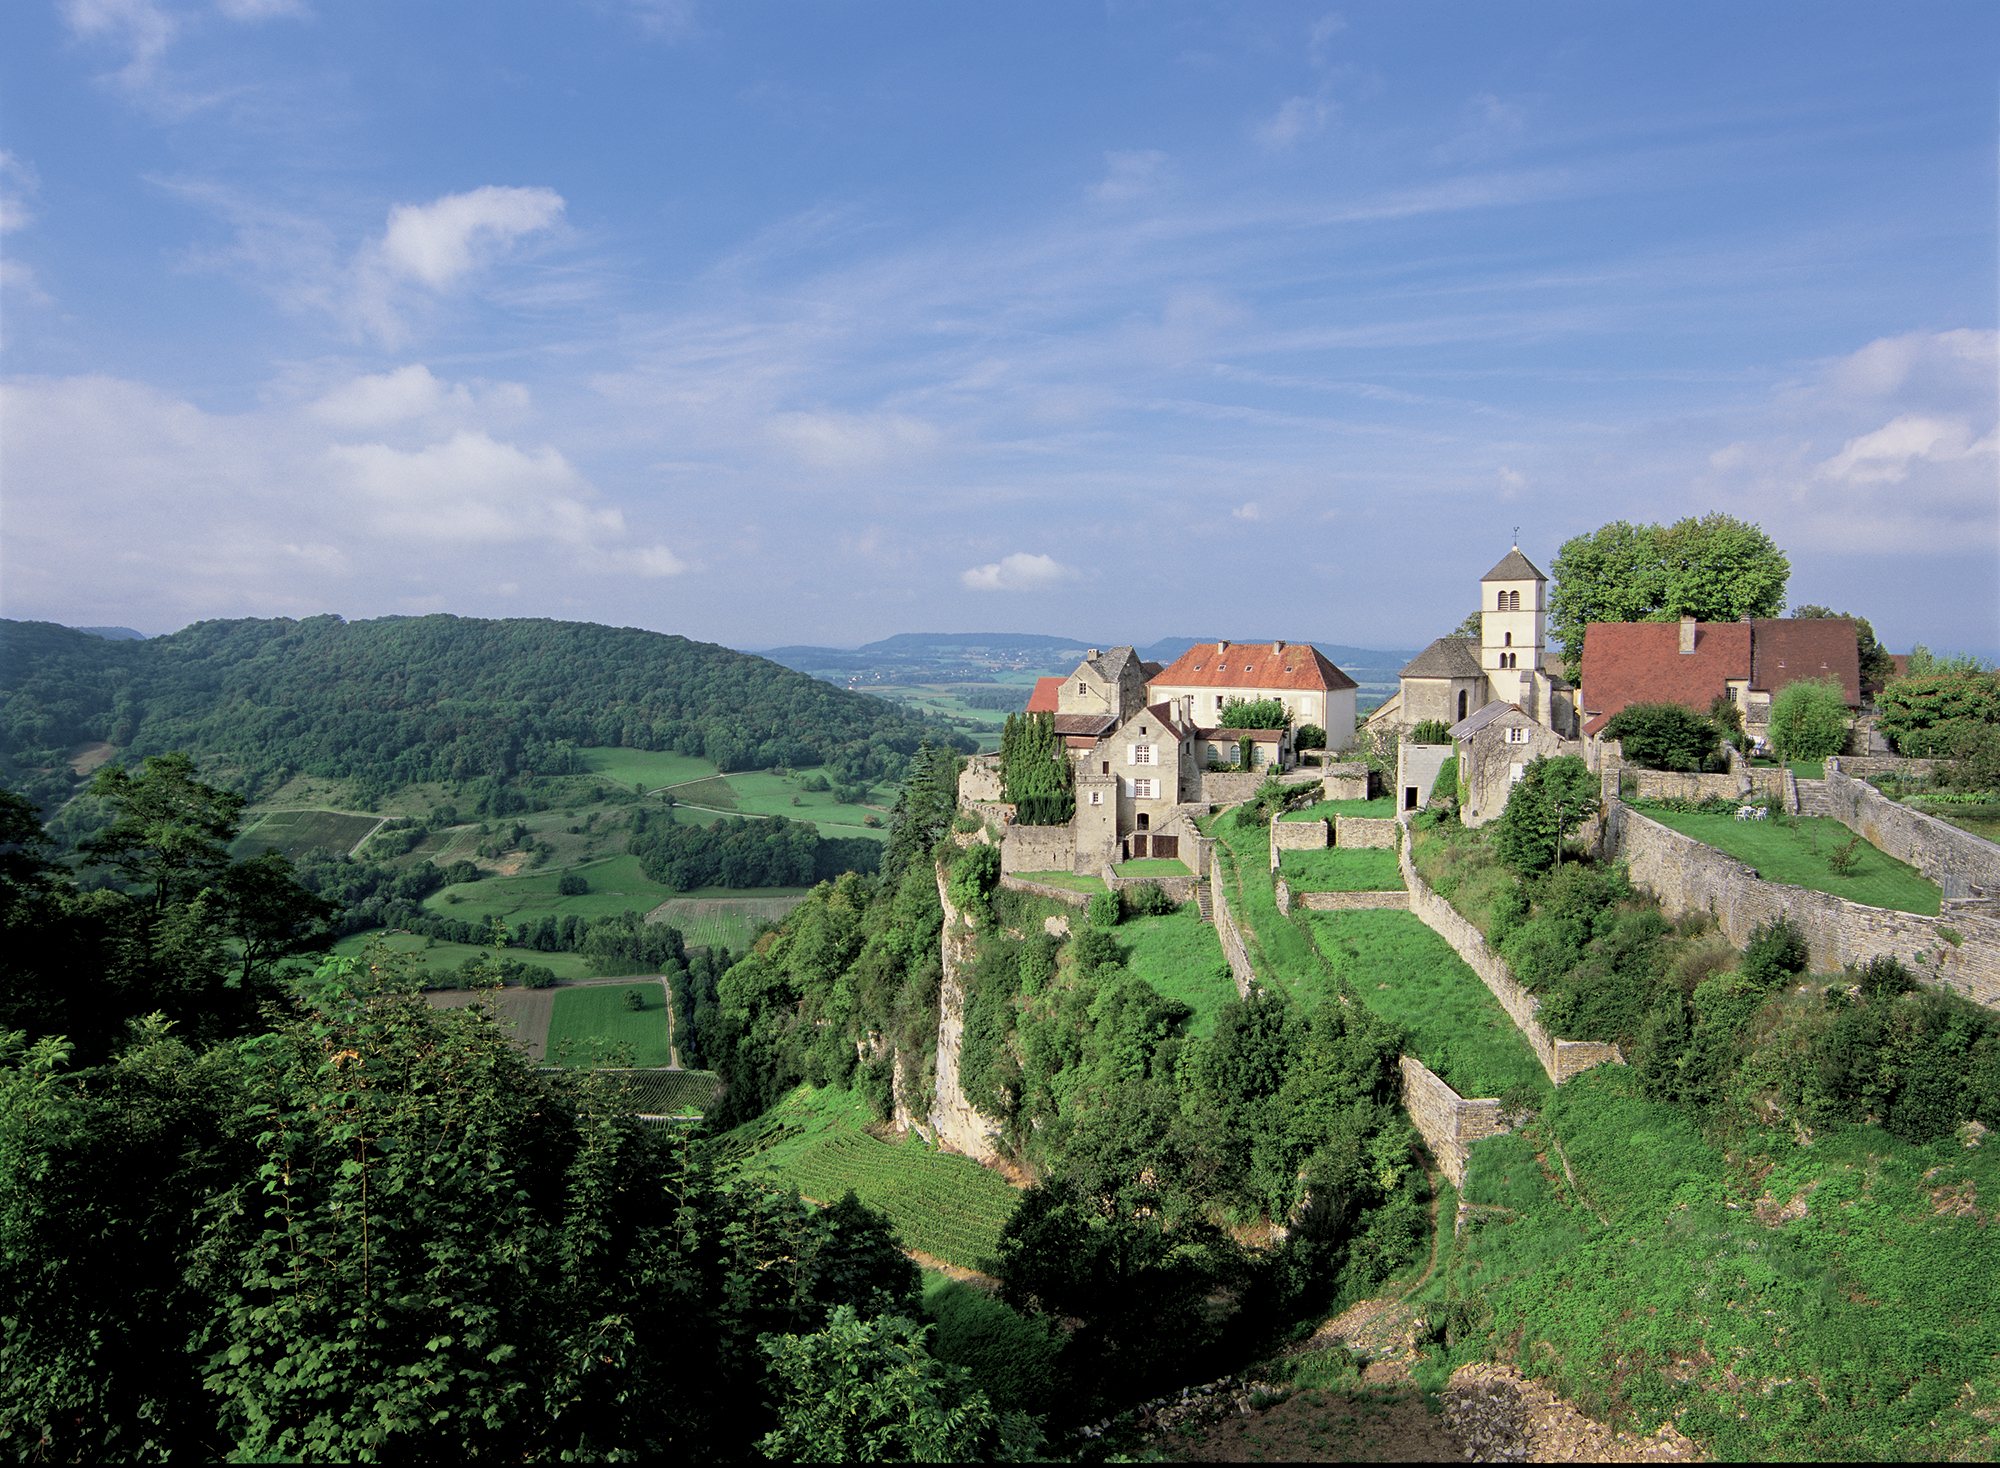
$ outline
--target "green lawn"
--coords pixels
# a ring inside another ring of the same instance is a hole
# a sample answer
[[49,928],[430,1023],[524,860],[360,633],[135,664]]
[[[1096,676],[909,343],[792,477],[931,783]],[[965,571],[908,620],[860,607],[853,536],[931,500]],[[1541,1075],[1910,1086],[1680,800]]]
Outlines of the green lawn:
[[[825,836],[862,836],[886,841],[887,800],[881,809],[863,805],[842,803],[832,791],[809,791],[802,788],[805,777],[822,771],[803,770],[785,774],[769,771],[751,771],[725,776],[734,808],[739,813],[781,817],[815,824]],[[677,799],[714,804],[681,790],[674,791]],[[871,816],[878,824],[872,827],[865,824]],[[700,788],[708,792],[712,788],[705,781]]]
[[1941,890],[1915,870],[1863,840],[1855,849],[1856,859],[1850,876],[1835,876],[1827,859],[1854,834],[1831,817],[1770,818],[1762,821],[1740,821],[1730,814],[1691,814],[1647,808],[1643,814],[1753,866],[1765,880],[1827,892],[1862,904],[1926,915],[1940,913]]
[[1642,1098],[1636,1074],[1606,1065],[1556,1091],[1525,1135],[1494,1138],[1475,1147],[1464,1196],[1478,1225],[1447,1233],[1445,1266],[1427,1294],[1464,1299],[1466,1328],[1438,1369],[1501,1352],[1587,1412],[1645,1431],[1670,1418],[1717,1460],[1988,1460],[1993,1454],[1993,1405],[2000,1400],[2000,1272],[1991,1267],[1990,1199],[2000,1196],[2000,1148],[1966,1148],[1954,1136],[1919,1148],[1863,1126],[1820,1132],[1804,1147],[1787,1130],[1705,1138],[1684,1111]]
[[1261,822],[1238,820],[1239,807],[1223,813],[1210,821],[1209,832],[1219,843],[1223,877],[1232,913],[1242,931],[1254,972],[1264,983],[1314,1002],[1325,995],[1324,963],[1304,930],[1278,912],[1268,860],[1269,829]]
[[372,942],[379,939],[391,954],[408,956],[423,972],[454,971],[475,957],[499,953],[503,956],[550,969],[558,978],[589,978],[591,968],[582,955],[567,953],[547,953],[511,948],[498,950],[485,946],[446,942],[403,931],[376,929],[343,937],[331,949],[338,956],[361,956]]
[[[626,985],[616,984],[558,989],[554,995],[546,1051],[550,1064],[576,1066],[663,1067],[669,1065],[668,1016],[664,985],[656,981]],[[638,994],[644,1006],[636,1011],[627,1007],[627,995]]]
[[1395,849],[1376,848],[1329,848],[1321,850],[1289,850],[1280,852],[1280,872],[1296,891],[1356,892],[1402,890],[1404,886]]
[[842,1089],[800,1087],[762,1116],[717,1140],[722,1157],[734,1157],[743,1176],[797,1187],[802,1195],[824,1204],[835,1201],[852,1189],[865,1204],[887,1213],[905,1246],[968,1269],[987,1269],[997,1253],[1000,1231],[1015,1208],[1019,1196],[1000,1176],[963,1157],[932,1150],[913,1137],[899,1143],[882,1140],[867,1130],[871,1120],[865,1101]]
[[1396,815],[1394,797],[1384,796],[1365,800],[1327,800],[1284,815],[1280,818],[1287,821],[1330,820],[1337,816],[1376,818],[1392,818]]
[[1197,1035],[1211,1035],[1220,1009],[1238,996],[1215,930],[1191,907],[1175,914],[1126,920],[1113,932],[1117,942],[1128,949],[1127,968],[1163,996],[1189,1005],[1196,1013],[1190,1029]]
[[679,893],[646,877],[636,857],[624,855],[591,861],[569,869],[589,882],[590,891],[569,897],[558,893],[557,886],[565,872],[546,868],[511,877],[488,876],[479,881],[448,886],[426,899],[425,908],[440,915],[477,922],[496,916],[506,920],[517,916],[568,915],[596,918],[629,910],[648,911]]
[[1094,895],[1109,890],[1101,877],[1065,871],[1037,871],[1014,873],[1020,879]]
[[1485,985],[1440,936],[1407,911],[1363,911],[1308,914],[1307,920],[1320,950],[1362,1004],[1410,1031],[1413,1054],[1463,1096],[1497,1097],[1517,1086],[1548,1090],[1546,1076],[1525,1040]]
[[624,788],[643,786],[646,791],[717,775],[718,771],[711,762],[696,756],[613,747],[587,747],[579,750],[584,769]]
[[231,855],[241,861],[275,850],[294,860],[317,848],[343,855],[378,826],[381,817],[324,810],[281,810],[254,816],[231,846]]
[[1160,877],[1188,877],[1194,875],[1186,863],[1176,858],[1143,858],[1116,864],[1113,868],[1114,874],[1122,878],[1141,879]]

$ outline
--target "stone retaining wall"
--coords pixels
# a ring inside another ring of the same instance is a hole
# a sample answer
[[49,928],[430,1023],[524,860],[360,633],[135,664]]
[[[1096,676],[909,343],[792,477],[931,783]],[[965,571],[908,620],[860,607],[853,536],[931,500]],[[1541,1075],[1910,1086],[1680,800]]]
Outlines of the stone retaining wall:
[[1886,775],[1900,775],[1915,779],[1929,779],[1934,775],[1938,762],[1932,759],[1881,755],[1863,756],[1841,755],[1838,759],[1838,767],[1849,776],[1860,779]]
[[1328,763],[1322,767],[1322,798],[1330,800],[1367,799],[1370,773],[1366,763],[1356,762]]
[[1634,798],[1703,800],[1718,797],[1738,801],[1769,799],[1784,802],[1787,809],[1797,809],[1797,784],[1785,768],[1752,766],[1738,762],[1733,772],[1722,774],[1702,774],[1644,769],[1628,764],[1622,767]]
[[1334,844],[1339,847],[1385,849],[1396,847],[1399,835],[1399,823],[1392,817],[1370,817],[1335,815],[1334,820]]
[[1619,803],[1606,812],[1605,845],[1607,855],[1627,863],[1632,880],[1652,892],[1670,918],[1697,911],[1708,913],[1731,943],[1743,948],[1758,927],[1785,916],[1804,933],[1813,971],[1834,972],[1890,955],[1916,970],[1921,980],[1954,990],[1979,1003],[2000,1008],[2000,918],[1968,904],[1946,900],[1941,916],[1932,917],[1864,906],[1830,894],[1764,880],[1749,866]]
[[1952,898],[2000,893],[2000,846],[1939,819],[1891,800],[1868,784],[1847,774],[1848,759],[1829,762],[1825,781],[1802,783],[1803,813],[1832,816],[1893,857],[1915,867]]
[[[1003,871],[998,884],[1006,888],[1051,898],[1077,908],[1086,908],[1092,894],[1046,883],[1031,880]],[[1034,870],[1047,870],[1042,867]]]
[[1109,873],[1104,879],[1111,890],[1118,891],[1148,885],[1157,886],[1178,904],[1194,900],[1197,894],[1200,879],[1193,876],[1121,877]]
[[1295,900],[1298,906],[1315,911],[1381,910],[1410,910],[1409,894],[1405,891],[1363,891],[1359,892],[1311,892],[1298,894]]
[[1029,826],[1009,825],[1000,848],[1003,872],[1034,871],[1069,871],[1075,869],[1077,854],[1074,830],[1067,826]]
[[1461,1096],[1432,1071],[1410,1056],[1399,1057],[1402,1103],[1439,1166],[1455,1186],[1463,1187],[1470,1145],[1508,1130],[1498,1099],[1469,1099]]
[[1330,845],[1328,824],[1324,819],[1308,820],[1279,820],[1272,823],[1270,830],[1273,868],[1278,865],[1278,852],[1285,850],[1324,850]]
[[1602,1063],[1623,1063],[1623,1056],[1615,1044],[1554,1039],[1538,1021],[1539,1000],[1521,985],[1503,959],[1490,946],[1481,932],[1424,882],[1415,869],[1406,843],[1398,857],[1407,889],[1409,910],[1445,939],[1490,990],[1527,1041],[1551,1081],[1558,1085]]
[[[1253,797],[1269,776],[1269,772],[1200,772],[1200,799],[1208,805],[1227,805],[1240,803]],[[1296,769],[1278,774],[1281,783],[1289,785],[1316,783],[1322,779],[1317,769]]]
[[1229,907],[1223,849],[1217,842],[1210,850],[1210,890],[1214,925],[1240,997],[1247,998],[1256,986],[1256,978],[1238,927]]

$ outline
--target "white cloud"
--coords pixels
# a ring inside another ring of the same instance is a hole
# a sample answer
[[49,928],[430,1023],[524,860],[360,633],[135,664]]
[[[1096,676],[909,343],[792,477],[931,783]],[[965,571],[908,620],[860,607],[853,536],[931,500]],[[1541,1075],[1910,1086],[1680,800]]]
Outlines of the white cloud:
[[1975,443],[1970,425],[1962,419],[1902,415],[1873,432],[1850,439],[1838,453],[1821,464],[1817,472],[1824,477],[1859,485],[1902,483],[1914,467],[1924,463],[1952,463],[1979,454],[1992,453],[1993,437]]
[[381,263],[390,273],[437,290],[446,289],[498,247],[554,224],[564,211],[564,199],[550,188],[488,186],[462,193],[443,196],[427,204],[393,206],[379,248]]
[[1343,16],[1335,12],[1329,12],[1317,19],[1308,32],[1308,55],[1314,66],[1325,67],[1328,63],[1333,39],[1347,29],[1347,23]]
[[30,163],[8,151],[0,149],[0,234],[18,231],[33,223],[36,217],[32,202],[39,191],[39,177]]
[[1248,522],[1255,522],[1263,520],[1263,512],[1259,504],[1254,500],[1243,503],[1231,511],[1233,518]]
[[1101,202],[1114,204],[1127,203],[1157,192],[1171,180],[1173,170],[1169,155],[1157,149],[1106,152],[1104,177],[1090,189],[1092,197]]
[[1283,151],[1322,131],[1337,112],[1337,106],[1325,92],[1310,96],[1300,95],[1287,98],[1276,111],[1253,129],[1253,135],[1262,146],[1271,151]]
[[921,419],[894,413],[855,415],[827,412],[794,412],[777,415],[770,423],[770,432],[791,455],[813,468],[842,473],[875,470],[925,456],[934,450],[942,437],[933,425]]
[[1990,386],[1996,367],[2000,367],[2000,332],[1964,328],[1938,333],[1909,333],[1877,340],[1828,366],[1822,387],[1849,398],[1878,398],[1892,396],[1908,389],[1958,381]]
[[[386,373],[360,376],[338,385],[310,406],[312,414],[323,421],[348,429],[367,429],[384,427],[433,414],[446,403],[448,390],[423,364],[411,364]],[[470,396],[462,386],[455,386],[448,392],[469,406]]]
[[531,452],[468,429],[417,450],[403,450],[379,443],[334,446],[325,452],[334,477],[376,530],[390,535],[443,543],[484,544],[545,540],[576,547],[622,533],[624,522],[616,510],[593,506],[584,479],[559,452],[548,446]]
[[961,583],[969,589],[977,591],[1029,591],[1045,589],[1077,577],[1076,571],[1046,555],[1016,552],[1003,557],[1000,561],[967,569],[960,576]]
[[126,63],[115,75],[115,79],[128,86],[142,86],[151,81],[156,67],[172,41],[178,23],[156,0],[63,0],[63,15],[73,34],[80,40],[102,42],[116,47],[126,53]]

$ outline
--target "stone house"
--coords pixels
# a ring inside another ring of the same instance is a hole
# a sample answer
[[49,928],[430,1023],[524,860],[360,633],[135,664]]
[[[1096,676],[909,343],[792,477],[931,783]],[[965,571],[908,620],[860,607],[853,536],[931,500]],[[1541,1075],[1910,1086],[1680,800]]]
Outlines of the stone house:
[[[1148,678],[1148,701],[1171,703],[1204,730],[1216,727],[1225,705],[1232,701],[1276,700],[1285,707],[1293,731],[1302,725],[1314,725],[1326,730],[1328,750],[1346,749],[1354,737],[1357,683],[1309,644],[1286,643],[1248,644],[1219,641],[1199,644]],[[1233,763],[1237,757],[1233,747],[1220,757],[1222,763]],[[1233,731],[1222,731],[1234,745]]]
[[1075,755],[1076,834],[1078,854],[1100,853],[1107,862],[1148,855],[1179,856],[1178,829],[1170,830],[1181,807],[1199,800],[1201,767],[1195,731],[1169,704],[1144,706],[1100,736],[1088,750]]
[[1514,787],[1523,777],[1527,764],[1537,758],[1585,754],[1582,742],[1564,739],[1515,705],[1494,701],[1451,727],[1450,733],[1456,745],[1459,781],[1462,790],[1461,819],[1468,826],[1480,826],[1500,816]]
[[1727,623],[1704,623],[1685,617],[1677,622],[1591,623],[1585,632],[1580,696],[1585,713],[1583,732],[1595,736],[1616,713],[1633,703],[1674,703],[1705,715],[1718,697],[1730,698],[1752,732],[1767,725],[1772,697],[1792,682],[1816,677],[1836,680],[1851,711],[1861,706],[1858,640],[1853,622],[1843,619],[1750,619]]
[[1453,725],[1493,702],[1509,704],[1561,736],[1574,737],[1577,724],[1576,698],[1547,643],[1547,578],[1515,547],[1480,580],[1480,637],[1452,635],[1435,640],[1402,670],[1398,692],[1370,715],[1369,728],[1406,731],[1428,720]]

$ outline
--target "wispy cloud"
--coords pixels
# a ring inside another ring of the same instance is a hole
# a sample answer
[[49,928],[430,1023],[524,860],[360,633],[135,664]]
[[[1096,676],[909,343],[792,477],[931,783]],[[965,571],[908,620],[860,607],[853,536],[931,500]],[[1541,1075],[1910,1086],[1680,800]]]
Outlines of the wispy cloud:
[[1099,202],[1109,204],[1125,204],[1157,194],[1172,180],[1173,170],[1170,156],[1161,150],[1107,151],[1104,176],[1090,189],[1091,196]]

